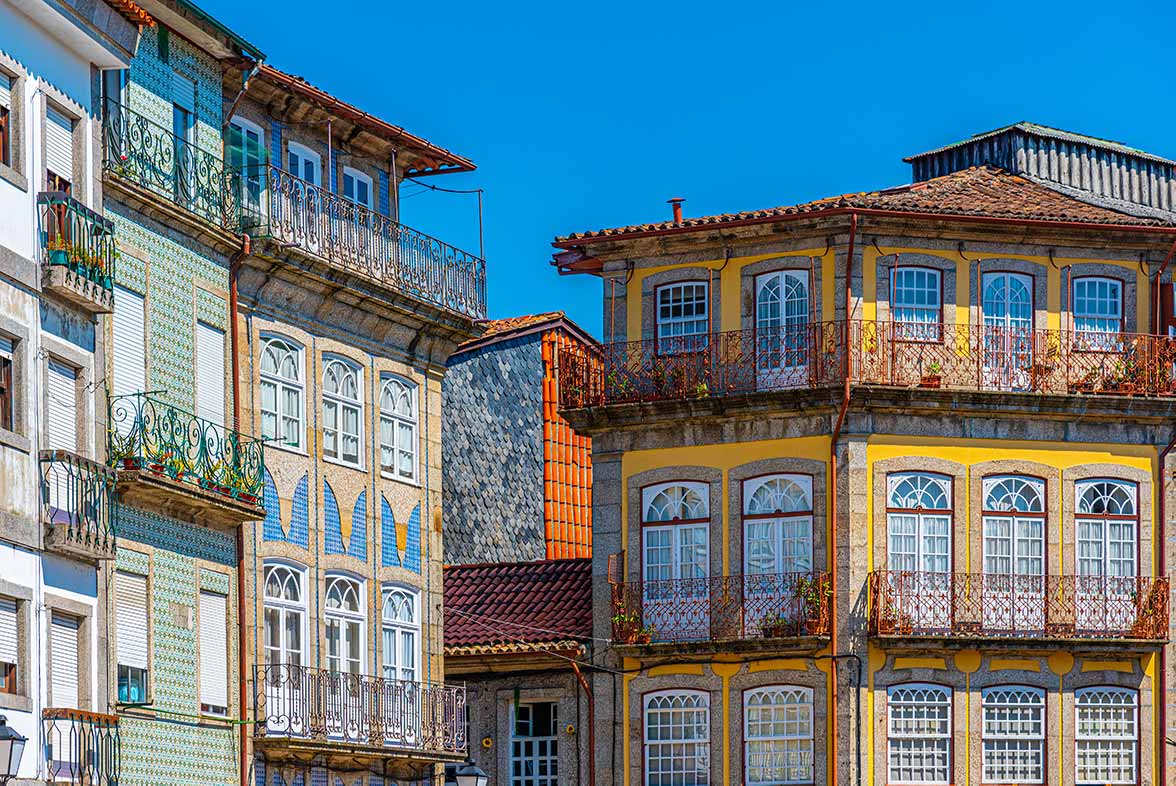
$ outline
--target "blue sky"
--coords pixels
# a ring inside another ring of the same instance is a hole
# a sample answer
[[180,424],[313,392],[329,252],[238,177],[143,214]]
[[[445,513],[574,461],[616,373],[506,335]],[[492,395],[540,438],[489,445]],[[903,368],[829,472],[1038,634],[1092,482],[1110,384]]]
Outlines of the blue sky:
[[[1176,158],[1176,115],[1171,60],[1176,4],[1095,4],[1084,0],[1036,8],[1031,2],[959,4],[807,3],[596,2],[492,3],[479,2],[369,3],[312,0],[200,0],[202,7],[265,51],[270,62],[364,109],[471,158],[479,167],[474,173],[427,179],[438,186],[485,189],[485,232],[491,317],[560,309],[599,336],[602,288],[594,277],[559,277],[550,265],[552,236],[577,230],[666,219],[669,196],[684,196],[687,216],[751,209],[900,184],[910,179],[901,157],[1021,119],[1118,140]],[[411,185],[404,188],[403,221],[457,245],[477,250],[477,217],[475,197],[426,193]]]

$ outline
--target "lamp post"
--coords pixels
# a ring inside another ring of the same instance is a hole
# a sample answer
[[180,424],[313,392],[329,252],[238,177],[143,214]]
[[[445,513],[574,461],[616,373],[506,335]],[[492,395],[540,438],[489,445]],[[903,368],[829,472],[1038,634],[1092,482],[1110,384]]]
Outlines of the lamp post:
[[[3,786],[16,777],[27,739],[7,725],[7,717],[0,716],[0,786]],[[484,786],[485,782],[484,778],[480,783]]]
[[457,767],[454,772],[454,776],[457,786],[486,786],[489,776],[468,759],[467,762]]

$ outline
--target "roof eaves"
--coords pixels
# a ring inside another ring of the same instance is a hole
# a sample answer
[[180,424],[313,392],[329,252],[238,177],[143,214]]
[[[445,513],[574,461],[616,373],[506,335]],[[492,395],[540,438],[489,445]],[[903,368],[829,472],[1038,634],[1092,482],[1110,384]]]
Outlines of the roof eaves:
[[259,61],[264,60],[265,54],[257,47],[241,36],[231,30],[225,25],[203,10],[190,0],[174,0],[177,4],[199,17],[205,24],[217,30],[239,47],[243,51]]

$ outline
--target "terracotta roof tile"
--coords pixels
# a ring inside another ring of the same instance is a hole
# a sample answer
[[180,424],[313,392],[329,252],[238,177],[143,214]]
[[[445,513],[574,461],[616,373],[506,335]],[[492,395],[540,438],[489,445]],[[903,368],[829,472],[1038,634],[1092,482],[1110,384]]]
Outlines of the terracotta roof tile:
[[566,313],[562,311],[551,311],[542,313],[504,318],[485,322],[486,332],[481,335],[482,339],[501,333],[524,329],[548,322],[564,318]]
[[680,228],[695,228],[753,219],[770,219],[850,208],[888,210],[904,212],[1133,226],[1166,225],[1161,219],[1138,217],[1082,201],[1020,176],[992,167],[974,167],[925,181],[884,190],[838,195],[796,205],[684,219],[680,225],[668,222],[635,225],[577,233],[555,238],[555,246],[575,245],[577,241],[614,238]]
[[154,18],[143,8],[131,0],[107,0],[111,7],[133,24],[151,27],[155,26],[156,22]]
[[512,563],[447,566],[444,571],[444,639],[446,652],[459,651],[469,654],[480,652],[510,652],[551,649],[553,645],[575,644],[591,637],[592,629],[591,559],[568,559]]

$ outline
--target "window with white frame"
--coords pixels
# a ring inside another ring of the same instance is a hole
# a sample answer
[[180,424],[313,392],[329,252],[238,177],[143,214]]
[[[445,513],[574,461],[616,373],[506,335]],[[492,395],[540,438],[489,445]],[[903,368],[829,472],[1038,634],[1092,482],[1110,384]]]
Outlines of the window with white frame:
[[415,682],[418,675],[418,653],[420,645],[419,592],[408,588],[392,586],[384,588],[382,607],[382,641],[383,675],[385,679]]
[[751,574],[778,574],[808,572],[812,570],[813,554],[812,528],[813,522],[812,477],[807,475],[772,475],[745,481],[743,489],[746,573]]
[[282,679],[282,673],[301,666],[303,662],[303,636],[306,613],[305,574],[303,570],[284,564],[269,564],[264,567],[264,635],[265,663],[271,681],[277,683]]
[[1072,308],[1075,331],[1082,333],[1105,334],[1118,334],[1123,328],[1123,302],[1122,283],[1116,279],[1090,276],[1075,278],[1073,282],[1073,304]]
[[265,337],[262,341],[260,372],[261,416],[261,429],[263,438],[280,440],[281,444],[296,449],[302,448],[304,407],[303,356],[302,349],[286,339],[275,337]]
[[951,689],[942,686],[925,684],[902,684],[888,688],[888,779],[890,783],[913,784],[946,784],[951,782]]
[[1040,784],[1045,782],[1045,695],[1042,689],[1020,686],[997,686],[982,690],[983,783],[1000,784]]
[[938,474],[921,472],[899,472],[888,475],[888,560],[890,570],[914,572],[948,572],[950,564],[950,543],[952,514],[950,477]]
[[149,649],[148,581],[146,576],[118,570],[115,583],[118,698],[119,703],[142,703],[147,702]]
[[363,401],[362,397],[361,372],[356,366],[337,358],[326,358],[324,362],[323,379],[323,456],[345,463],[358,466],[361,462],[362,426]]
[[417,387],[395,377],[389,377],[384,380],[381,390],[380,416],[381,471],[386,475],[409,481],[416,480],[417,446]]
[[344,576],[328,576],[325,597],[325,621],[328,667],[330,671],[357,674],[363,674],[364,626],[364,616],[363,589],[360,581]]
[[1090,687],[1076,691],[1075,782],[1078,786],[1085,784],[1135,784],[1137,780],[1138,732],[1138,697],[1134,690],[1116,687]]
[[307,147],[296,142],[289,142],[288,147],[288,171],[292,174],[314,186],[321,186],[321,155]]
[[1136,575],[1136,551],[1138,515],[1137,505],[1138,487],[1134,482],[1115,479],[1096,479],[1076,482],[1075,487],[1076,498],[1077,550],[1078,575],[1085,576],[1131,577]]
[[669,690],[646,694],[644,701],[644,728],[645,780],[646,786],[705,786],[710,783],[710,733],[709,695],[703,691]]
[[558,703],[549,701],[514,704],[514,722],[511,735],[510,786],[559,786]]
[[703,282],[682,282],[659,287],[656,292],[656,321],[658,354],[670,354],[696,351],[705,348],[709,329],[708,283]]
[[801,784],[814,782],[814,743],[813,694],[810,688],[794,686],[770,686],[744,691],[745,784],[749,786],[773,786],[777,784]]
[[891,312],[897,338],[918,341],[939,341],[942,318],[942,272],[933,268],[915,267],[898,267],[893,270],[892,279]]
[[343,167],[343,193],[344,197],[369,209],[372,209],[372,198],[373,190],[371,177],[351,167]]
[[708,575],[709,505],[709,489],[706,483],[673,482],[647,487],[643,492],[644,577],[646,582],[679,579],[703,578]]

